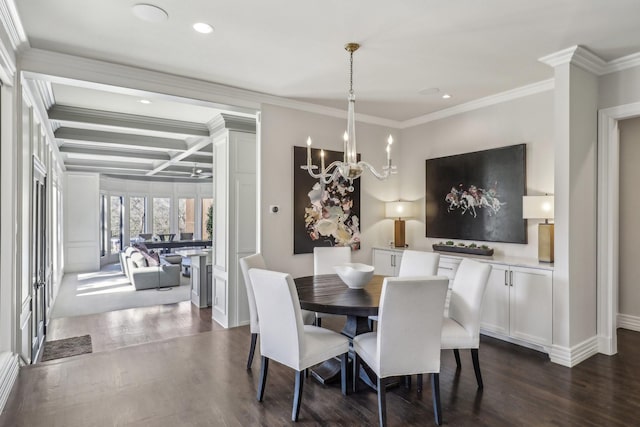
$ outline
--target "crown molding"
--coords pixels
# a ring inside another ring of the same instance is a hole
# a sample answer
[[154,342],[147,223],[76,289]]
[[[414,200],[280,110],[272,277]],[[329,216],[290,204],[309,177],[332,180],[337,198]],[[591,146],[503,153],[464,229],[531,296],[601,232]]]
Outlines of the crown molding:
[[39,80],[34,82],[36,91],[42,102],[46,110],[49,110],[55,103],[55,99],[51,83],[49,82]]
[[431,122],[463,113],[510,101],[524,97],[551,90],[554,88],[554,79],[550,79],[528,85],[472,101],[412,119],[402,122],[400,128],[404,129]]
[[540,58],[539,61],[552,67],[556,67],[565,64],[573,64],[591,73],[599,76],[604,74],[607,63],[599,57],[583,47],[578,45],[573,46]]
[[552,67],[569,63],[573,64],[597,76],[601,76],[631,68],[640,66],[640,52],[606,62],[598,56],[582,46],[577,45],[540,58],[539,61]]
[[605,74],[616,72],[631,68],[638,67],[640,66],[640,52],[619,58],[608,62],[607,65]]
[[224,129],[234,131],[252,133],[256,133],[256,117],[245,117],[221,113],[208,122],[207,125],[212,136]]
[[26,45],[28,46],[28,39],[13,0],[0,0],[0,22],[5,29],[9,37],[10,42],[14,51],[19,49]]

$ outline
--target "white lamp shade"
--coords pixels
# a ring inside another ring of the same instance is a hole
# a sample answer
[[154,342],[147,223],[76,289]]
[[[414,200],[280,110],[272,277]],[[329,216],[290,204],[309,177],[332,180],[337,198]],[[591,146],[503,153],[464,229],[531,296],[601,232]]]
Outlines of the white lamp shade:
[[523,196],[523,219],[550,219],[554,218],[554,196]]
[[395,201],[391,202],[387,202],[385,206],[385,213],[386,217],[391,218],[408,218],[413,216],[413,203],[405,201]]

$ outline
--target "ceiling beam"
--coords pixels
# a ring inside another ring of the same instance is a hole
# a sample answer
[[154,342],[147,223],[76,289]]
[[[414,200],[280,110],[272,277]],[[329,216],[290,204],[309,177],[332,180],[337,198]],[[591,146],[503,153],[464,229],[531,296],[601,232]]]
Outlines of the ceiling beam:
[[130,114],[60,105],[54,105],[48,111],[49,120],[54,120],[63,124],[88,124],[120,129],[132,129],[168,133],[184,136],[192,136],[196,137],[209,136],[209,132],[208,128],[205,124]]
[[79,154],[89,156],[94,156],[98,158],[123,158],[145,160],[161,160],[165,161],[170,159],[169,154],[164,152],[155,152],[147,151],[143,152],[139,150],[115,150],[98,148],[91,146],[85,146],[63,145],[59,147],[59,152],[66,154]]
[[71,142],[102,146],[109,146],[115,148],[133,148],[141,150],[160,151],[168,150],[179,151],[190,151],[185,141],[178,139],[164,138],[121,133],[109,132],[63,127],[56,130],[54,134],[56,139]]
[[178,154],[173,157],[168,161],[161,164],[145,175],[150,176],[154,175],[170,166],[174,165],[205,147],[211,144],[211,140],[208,136],[207,138],[199,138],[187,143],[190,146],[187,150]]

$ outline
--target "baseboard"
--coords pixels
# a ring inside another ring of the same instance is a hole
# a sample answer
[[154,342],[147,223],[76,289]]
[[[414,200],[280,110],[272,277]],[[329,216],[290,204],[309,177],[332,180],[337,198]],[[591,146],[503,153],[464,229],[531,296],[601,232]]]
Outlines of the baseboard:
[[3,353],[0,353],[0,413],[3,411],[13,386],[17,378],[19,370],[19,360],[17,355],[7,352]]
[[599,341],[597,336],[594,336],[570,348],[554,345],[551,347],[550,356],[550,360],[555,363],[568,367],[573,367],[599,352]]
[[618,313],[617,318],[617,327],[634,331],[640,332],[640,317],[623,314]]

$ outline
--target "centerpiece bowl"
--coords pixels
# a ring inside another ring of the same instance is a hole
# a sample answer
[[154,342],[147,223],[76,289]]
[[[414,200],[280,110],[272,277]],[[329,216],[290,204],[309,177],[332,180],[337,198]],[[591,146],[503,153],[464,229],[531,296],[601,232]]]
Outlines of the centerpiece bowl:
[[360,263],[346,263],[333,267],[338,275],[347,286],[352,289],[363,289],[371,279],[374,272],[374,267],[372,266]]

